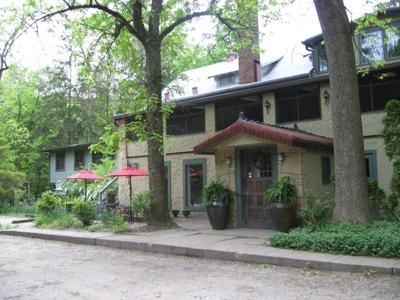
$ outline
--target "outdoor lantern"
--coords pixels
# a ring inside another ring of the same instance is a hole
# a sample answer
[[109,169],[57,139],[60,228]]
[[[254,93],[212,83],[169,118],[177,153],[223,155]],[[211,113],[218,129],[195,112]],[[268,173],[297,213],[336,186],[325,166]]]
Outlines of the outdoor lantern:
[[328,104],[329,98],[330,100],[330,95],[328,91],[328,90],[325,89],[323,93],[322,92],[322,96],[324,100],[325,104]]
[[265,108],[267,112],[268,114],[271,106],[271,104],[267,99],[264,104]]
[[280,161],[280,162],[284,160],[284,157],[285,159],[284,152],[283,154],[282,152],[278,154],[278,161]]
[[226,160],[226,164],[228,168],[231,168],[232,164],[232,158],[229,156]]

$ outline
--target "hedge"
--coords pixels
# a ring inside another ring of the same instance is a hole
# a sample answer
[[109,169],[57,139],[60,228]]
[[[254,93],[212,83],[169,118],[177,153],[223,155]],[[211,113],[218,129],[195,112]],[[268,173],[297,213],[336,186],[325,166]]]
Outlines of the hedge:
[[400,258],[400,222],[379,221],[371,224],[365,227],[359,225],[337,224],[316,225],[293,229],[288,233],[277,233],[268,238],[271,246],[276,247],[303,250],[343,255],[366,256],[375,256],[391,258]]

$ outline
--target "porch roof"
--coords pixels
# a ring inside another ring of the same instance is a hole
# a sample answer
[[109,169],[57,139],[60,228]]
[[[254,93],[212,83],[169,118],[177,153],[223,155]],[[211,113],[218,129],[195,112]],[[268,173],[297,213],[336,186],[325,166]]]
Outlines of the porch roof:
[[222,142],[238,134],[245,134],[270,141],[291,146],[327,150],[333,150],[333,140],[328,137],[316,135],[305,131],[267,124],[239,118],[236,122],[207,139],[194,147],[194,153],[199,154],[212,154],[215,152],[214,148]]

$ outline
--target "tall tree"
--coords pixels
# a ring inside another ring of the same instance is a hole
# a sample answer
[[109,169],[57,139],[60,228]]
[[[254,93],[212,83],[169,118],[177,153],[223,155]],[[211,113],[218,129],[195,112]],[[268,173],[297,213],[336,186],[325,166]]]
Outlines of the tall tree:
[[370,219],[370,211],[367,192],[367,182],[360,108],[358,82],[352,35],[352,28],[347,16],[346,9],[342,0],[314,0],[315,5],[322,30],[325,44],[329,69],[329,76],[331,95],[332,118],[336,177],[335,186],[335,202],[334,217],[340,222],[366,224]]
[[[147,95],[146,112],[148,149],[149,187],[152,198],[150,213],[151,223],[160,224],[168,223],[170,219],[165,198],[164,183],[163,136],[163,122],[161,92],[166,83],[162,75],[162,49],[168,45],[168,38],[175,30],[193,19],[204,16],[211,16],[229,29],[237,32],[252,31],[245,22],[248,10],[254,11],[258,4],[256,0],[243,0],[221,1],[214,0],[204,1],[180,1],[170,0],[166,1],[158,0],[146,1],[142,0],[116,1],[85,0],[87,1],[63,0],[61,6],[54,5],[49,7],[49,11],[37,19],[46,20],[54,16],[72,11],[91,10],[109,18],[113,21],[115,40],[122,32],[126,32],[140,45],[144,55],[144,76]],[[275,3],[275,1],[264,1],[264,4]],[[43,12],[42,4],[38,11]]]

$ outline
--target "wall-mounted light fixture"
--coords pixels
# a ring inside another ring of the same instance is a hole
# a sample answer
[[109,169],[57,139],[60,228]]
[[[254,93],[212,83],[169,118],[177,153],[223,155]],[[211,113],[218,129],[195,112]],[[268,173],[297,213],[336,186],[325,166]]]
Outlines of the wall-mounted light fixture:
[[285,158],[284,152],[283,154],[282,152],[278,154],[278,161],[282,162]]
[[229,157],[231,156],[227,157],[226,162],[227,167],[230,168],[232,167],[232,162],[233,162],[231,157]]
[[328,90],[325,89],[323,93],[322,92],[322,96],[324,100],[325,104],[328,104],[330,98],[330,94],[329,94]]
[[271,103],[267,100],[265,100],[264,106],[267,112],[268,114],[271,107]]

